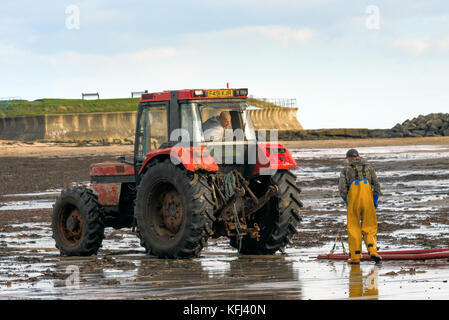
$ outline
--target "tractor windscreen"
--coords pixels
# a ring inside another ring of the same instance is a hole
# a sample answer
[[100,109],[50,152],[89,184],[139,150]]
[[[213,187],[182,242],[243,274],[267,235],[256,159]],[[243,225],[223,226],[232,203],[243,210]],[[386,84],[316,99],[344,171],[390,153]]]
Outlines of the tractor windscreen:
[[197,142],[213,142],[250,141],[255,141],[256,138],[252,122],[248,114],[246,101],[224,100],[220,99],[219,101],[195,101],[181,104],[181,126],[185,135],[189,135],[190,141]]

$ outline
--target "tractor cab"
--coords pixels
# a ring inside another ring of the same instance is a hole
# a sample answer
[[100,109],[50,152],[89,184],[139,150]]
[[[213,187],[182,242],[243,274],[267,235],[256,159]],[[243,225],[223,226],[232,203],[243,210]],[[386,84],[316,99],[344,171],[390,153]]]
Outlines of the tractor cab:
[[[166,153],[162,150],[179,147],[194,147],[198,150],[202,150],[200,158],[212,156],[220,171],[227,172],[237,168],[243,175],[247,176],[252,174],[256,164],[257,141],[255,131],[247,107],[246,99],[248,93],[248,89],[219,89],[217,90],[183,90],[159,93],[143,94],[139,105],[136,131],[135,160],[136,173],[140,172],[141,168],[148,159]],[[192,164],[196,161],[196,157],[191,157]],[[170,149],[171,156],[173,151],[178,149]]]

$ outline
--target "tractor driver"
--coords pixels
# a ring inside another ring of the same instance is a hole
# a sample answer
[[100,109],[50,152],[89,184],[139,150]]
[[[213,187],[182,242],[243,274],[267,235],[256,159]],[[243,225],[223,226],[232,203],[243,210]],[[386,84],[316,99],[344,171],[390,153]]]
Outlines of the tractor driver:
[[206,141],[224,141],[225,137],[225,129],[230,129],[231,120],[231,116],[229,111],[222,111],[219,116],[214,116],[209,119],[202,125],[205,138]]

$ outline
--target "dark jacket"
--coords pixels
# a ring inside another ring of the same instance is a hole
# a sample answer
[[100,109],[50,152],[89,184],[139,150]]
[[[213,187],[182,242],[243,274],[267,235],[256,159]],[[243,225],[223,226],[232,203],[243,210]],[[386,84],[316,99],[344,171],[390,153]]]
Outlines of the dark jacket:
[[371,185],[373,189],[373,195],[381,196],[381,190],[378,178],[374,169],[363,159],[355,159],[350,163],[342,170],[340,174],[339,185],[339,190],[341,198],[346,198],[350,187],[353,181],[357,179],[361,180],[367,178]]

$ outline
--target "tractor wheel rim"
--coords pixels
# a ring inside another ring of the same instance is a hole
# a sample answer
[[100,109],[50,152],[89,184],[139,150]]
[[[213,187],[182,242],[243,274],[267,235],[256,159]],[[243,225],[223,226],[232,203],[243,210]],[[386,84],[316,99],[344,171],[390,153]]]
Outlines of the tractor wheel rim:
[[83,222],[80,212],[77,208],[63,212],[60,220],[59,229],[64,241],[68,244],[72,246],[76,245],[81,239]]
[[171,236],[177,234],[182,223],[184,214],[184,209],[182,203],[181,196],[180,198],[178,191],[172,190],[165,194],[162,198],[162,220],[165,228],[169,232]]

